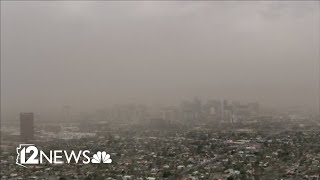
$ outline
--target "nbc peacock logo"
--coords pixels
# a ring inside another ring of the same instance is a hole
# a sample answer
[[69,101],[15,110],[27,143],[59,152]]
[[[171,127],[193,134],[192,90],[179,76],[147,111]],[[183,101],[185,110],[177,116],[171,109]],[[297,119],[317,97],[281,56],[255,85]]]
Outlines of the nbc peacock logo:
[[109,153],[108,155],[105,151],[100,152],[99,150],[97,153],[93,155],[91,162],[94,163],[98,164],[99,163],[106,163],[110,164],[112,162],[112,158],[111,160]]

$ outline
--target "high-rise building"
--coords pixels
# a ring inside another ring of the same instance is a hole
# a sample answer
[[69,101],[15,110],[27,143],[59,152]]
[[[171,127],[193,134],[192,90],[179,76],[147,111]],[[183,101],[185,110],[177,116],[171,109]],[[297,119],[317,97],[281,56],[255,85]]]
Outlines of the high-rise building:
[[34,139],[34,114],[32,113],[20,113],[20,136],[22,141],[28,141]]

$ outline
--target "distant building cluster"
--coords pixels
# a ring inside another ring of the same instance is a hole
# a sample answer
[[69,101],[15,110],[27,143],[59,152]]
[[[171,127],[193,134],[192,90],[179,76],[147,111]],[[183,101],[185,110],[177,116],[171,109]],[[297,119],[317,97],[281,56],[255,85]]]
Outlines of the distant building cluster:
[[249,120],[258,116],[260,111],[260,106],[258,102],[246,103],[242,103],[234,101],[222,100],[209,100],[206,102],[202,102],[199,98],[195,98],[190,101],[185,101],[181,102],[179,106],[173,106],[151,107],[143,105],[136,105],[132,104],[126,105],[119,105],[106,109],[96,111],[96,112],[81,118],[83,122],[90,121],[101,121],[122,123],[139,122],[150,122],[159,123],[159,121],[164,121],[165,123],[186,122],[206,122],[211,121],[225,123],[234,123]]
[[260,106],[258,102],[252,103],[242,104],[239,102],[230,102],[226,100],[221,101],[219,100],[210,100],[203,104],[199,99],[196,98],[192,101],[186,101],[181,103],[181,107],[182,119],[192,121],[197,121],[202,120],[213,121],[211,120],[222,122],[228,122],[233,123],[246,120],[255,117],[259,115],[259,108]]

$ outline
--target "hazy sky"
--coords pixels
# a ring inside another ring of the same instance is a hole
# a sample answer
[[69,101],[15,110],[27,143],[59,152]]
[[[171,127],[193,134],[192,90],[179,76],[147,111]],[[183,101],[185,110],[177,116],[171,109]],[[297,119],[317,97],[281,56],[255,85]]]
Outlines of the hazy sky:
[[116,103],[157,103],[170,104],[196,96],[203,98],[223,98],[248,101],[259,101],[263,104],[277,106],[296,106],[317,107],[319,99],[319,71],[320,25],[319,2],[278,2],[274,1],[256,2],[181,1],[167,2],[152,1],[120,2],[103,1],[95,2],[84,1],[80,2],[41,2],[1,2],[1,100],[3,112],[16,111],[31,111],[35,112],[52,108],[61,108],[65,105],[81,109],[90,108],[99,108]]

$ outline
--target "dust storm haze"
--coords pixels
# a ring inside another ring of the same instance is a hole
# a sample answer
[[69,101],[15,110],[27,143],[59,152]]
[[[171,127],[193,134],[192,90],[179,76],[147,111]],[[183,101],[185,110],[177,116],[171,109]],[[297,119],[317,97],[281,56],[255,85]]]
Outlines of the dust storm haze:
[[279,107],[300,106],[317,110],[319,105],[319,17],[319,2],[191,2],[140,2],[94,2],[86,1],[78,2],[1,2],[1,103],[2,115],[28,111],[36,112],[60,110],[65,104],[80,111],[103,108],[114,104],[131,103],[156,104],[177,104],[182,100],[197,96],[204,100],[211,98],[257,101],[266,106]]

